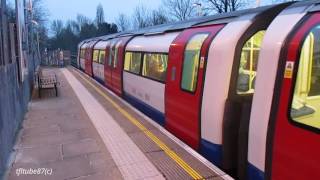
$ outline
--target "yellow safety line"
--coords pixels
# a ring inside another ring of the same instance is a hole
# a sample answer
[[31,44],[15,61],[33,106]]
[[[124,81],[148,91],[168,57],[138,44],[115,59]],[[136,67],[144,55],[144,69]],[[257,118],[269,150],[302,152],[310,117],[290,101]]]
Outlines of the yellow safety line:
[[158,138],[143,125],[135,118],[128,113],[127,111],[122,108],[114,101],[102,91],[95,85],[85,78],[83,76],[80,72],[76,71],[79,74],[81,78],[85,81],[92,87],[102,96],[108,101],[123,115],[132,123],[136,126],[148,137],[158,146],[173,160],[182,168],[194,179],[204,179],[198,172],[191,167],[180,157],[173,151],[163,142]]

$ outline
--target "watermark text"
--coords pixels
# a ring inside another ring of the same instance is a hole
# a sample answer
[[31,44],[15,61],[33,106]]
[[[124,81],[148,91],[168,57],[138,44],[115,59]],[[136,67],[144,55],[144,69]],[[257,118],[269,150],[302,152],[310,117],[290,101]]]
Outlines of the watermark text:
[[53,174],[53,170],[49,168],[20,168],[16,169],[16,174],[17,176],[28,175],[38,175],[49,176]]

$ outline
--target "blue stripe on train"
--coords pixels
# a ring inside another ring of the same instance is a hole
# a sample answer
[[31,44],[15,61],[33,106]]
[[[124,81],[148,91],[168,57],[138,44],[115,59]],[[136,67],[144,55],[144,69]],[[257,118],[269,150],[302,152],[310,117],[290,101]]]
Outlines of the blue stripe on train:
[[221,167],[222,163],[222,145],[215,144],[208,141],[204,139],[201,140],[200,149],[200,153],[207,159],[214,164]]
[[164,126],[165,122],[165,118],[164,113],[161,112],[147,104],[140,100],[135,97],[132,96],[127,93],[124,93],[124,99],[136,108],[141,111],[162,126]]
[[264,172],[259,169],[250,163],[248,163],[247,171],[248,173],[248,178],[246,179],[251,180],[264,180]]
[[94,79],[100,83],[100,84],[104,85],[104,80],[101,79],[101,78],[94,76]]

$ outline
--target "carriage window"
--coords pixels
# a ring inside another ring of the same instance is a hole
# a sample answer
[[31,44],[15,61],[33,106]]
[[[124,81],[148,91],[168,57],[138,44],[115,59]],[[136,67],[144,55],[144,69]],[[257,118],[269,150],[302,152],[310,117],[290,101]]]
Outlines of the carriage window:
[[320,24],[312,29],[304,41],[301,51],[298,70],[295,87],[294,94],[291,106],[291,118],[296,122],[309,126],[320,129]]
[[263,30],[258,32],[249,39],[244,45],[241,52],[239,71],[237,83],[237,94],[249,94],[254,93],[256,74],[261,44],[265,33],[265,30]]
[[104,50],[100,50],[99,57],[99,62],[100,64],[104,64],[105,62],[105,51]]
[[82,58],[85,58],[85,49],[82,49]]
[[80,51],[80,58],[84,58],[84,50],[82,48]]
[[93,62],[98,62],[99,56],[99,50],[94,50],[93,53],[93,59],[92,57]]
[[164,82],[166,78],[167,66],[168,59],[168,55],[164,54],[159,54],[147,53],[144,55],[143,64],[142,75],[150,78]]
[[209,34],[205,33],[207,34],[201,33],[203,34],[198,34],[192,37],[188,44],[187,45],[184,54],[183,72],[182,75],[181,88],[188,91],[193,92],[195,91],[196,87],[198,74],[198,70],[200,58],[200,51],[203,43],[209,35]]
[[126,52],[125,58],[124,69],[125,70],[136,74],[140,74],[141,64],[141,57],[142,57],[141,53],[130,52]]

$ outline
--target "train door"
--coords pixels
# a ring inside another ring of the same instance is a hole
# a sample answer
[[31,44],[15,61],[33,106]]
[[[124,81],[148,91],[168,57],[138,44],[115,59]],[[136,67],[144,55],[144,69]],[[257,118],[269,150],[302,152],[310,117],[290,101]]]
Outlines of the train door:
[[85,42],[81,42],[78,46],[77,62],[77,68],[80,68],[81,67],[80,64],[81,59],[83,50],[82,50],[84,43]]
[[108,47],[107,45],[107,50],[105,51],[108,51],[107,56],[105,63],[105,79],[106,85],[109,89],[113,90],[112,87],[112,74],[113,66],[114,52],[111,50],[113,50],[116,43],[116,40],[111,40],[111,42],[110,42]]
[[95,41],[91,42],[87,45],[87,47],[85,51],[85,73],[89,75],[89,76],[93,76],[92,62],[93,54],[93,49],[95,42]]
[[213,25],[215,26],[192,28],[194,29],[188,29],[182,32],[175,40],[170,47],[169,54],[168,72],[165,90],[165,114],[166,118],[165,127],[174,134],[195,149],[199,149],[200,131],[200,123],[201,103],[204,74],[208,50],[210,44],[215,36],[224,25]]
[[268,179],[320,179],[320,157],[319,153],[320,147],[320,58],[320,12],[308,16],[293,33],[288,42],[286,51],[283,57],[286,61],[283,65],[282,73],[277,76],[281,80],[276,87],[280,89],[276,99],[277,103],[273,103],[273,111],[271,115],[271,122],[274,129],[272,133],[269,128],[268,139],[272,137],[272,146],[267,152],[267,156],[266,171]]

